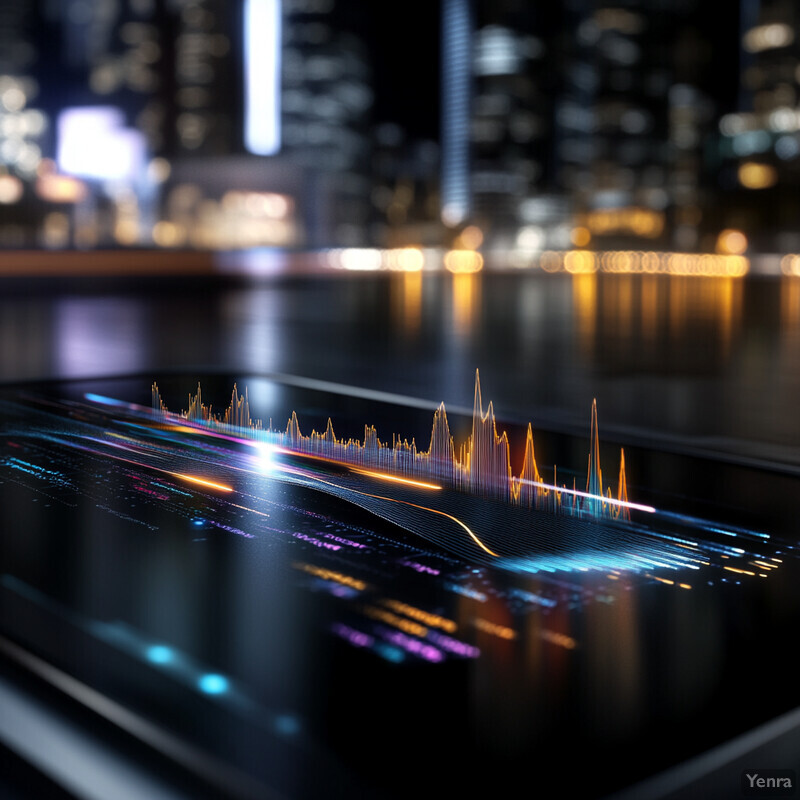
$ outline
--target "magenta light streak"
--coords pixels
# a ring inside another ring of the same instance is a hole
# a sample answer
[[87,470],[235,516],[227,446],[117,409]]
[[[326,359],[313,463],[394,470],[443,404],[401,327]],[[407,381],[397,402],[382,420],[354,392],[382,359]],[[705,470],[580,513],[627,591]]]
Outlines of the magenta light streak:
[[374,642],[374,638],[367,634],[356,630],[342,623],[335,623],[332,627],[333,632],[356,647],[370,647]]
[[432,630],[428,632],[428,638],[441,649],[466,658],[476,658],[480,656],[480,650],[481,649]]
[[408,652],[432,663],[437,663],[444,660],[444,656],[442,652],[436,648],[417,639],[406,635],[398,631],[393,631],[379,626],[378,630],[382,638]]
[[425,573],[433,575],[439,575],[440,571],[434,568],[429,567],[425,565],[420,564],[416,562],[405,561],[401,561],[400,565],[408,567],[420,573]]

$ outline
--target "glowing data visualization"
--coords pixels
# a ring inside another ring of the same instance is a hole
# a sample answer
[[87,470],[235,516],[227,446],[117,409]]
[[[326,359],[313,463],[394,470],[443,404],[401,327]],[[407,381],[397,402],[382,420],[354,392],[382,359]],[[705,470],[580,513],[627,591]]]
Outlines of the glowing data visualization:
[[[320,731],[326,751],[351,774],[394,787],[397,768],[438,759],[455,795],[495,785],[511,768],[524,777],[573,751],[592,761],[578,794],[593,798],[632,781],[630,762],[649,775],[675,761],[668,743],[694,737],[693,751],[703,752],[728,736],[732,697],[743,725],[758,724],[766,708],[794,708],[790,629],[796,628],[798,553],[787,477],[628,445],[625,452],[601,443],[596,404],[589,406],[583,438],[538,429],[500,424],[476,374],[471,414],[367,399],[357,393],[247,376],[185,377],[164,375],[153,385],[137,377],[0,390],[0,634],[26,645],[89,684],[96,679],[113,696],[166,725],[212,712],[219,725],[194,726],[192,736],[211,737],[225,725],[239,767],[256,777],[283,762],[262,757],[275,743],[298,748],[303,768],[287,771],[284,796],[313,796],[291,782],[315,773]],[[773,503],[776,514],[757,529],[725,501],[680,496],[728,480]],[[645,480],[671,477],[681,480],[652,488]],[[388,790],[362,796],[397,798]]]
[[[628,497],[625,454],[620,450],[617,485],[613,488],[605,484],[601,467],[597,406],[592,402],[585,482],[559,483],[557,466],[552,467],[552,479],[545,479],[536,461],[532,426],[528,424],[520,466],[516,472],[507,432],[499,433],[491,401],[484,409],[479,375],[476,370],[470,435],[463,442],[455,442],[443,403],[435,409],[427,449],[395,433],[383,440],[375,426],[366,423],[362,440],[337,438],[331,418],[322,432],[303,433],[297,413],[291,412],[285,427],[266,426],[252,415],[247,388],[242,395],[235,385],[229,403],[219,415],[204,401],[201,387],[189,395],[186,410],[171,414],[156,383],[152,387],[152,414],[176,432],[190,430],[214,438],[240,440],[257,450],[262,473],[275,480],[287,481],[330,494],[361,507],[460,557],[492,563],[505,569],[528,573],[582,570],[626,571],[696,570],[711,563],[709,553],[737,561],[750,551],[730,545],[730,539],[762,543],[770,538],[765,534],[718,524],[633,502]],[[740,567],[728,562],[723,568],[754,576],[752,558]]]
[[[251,417],[247,389],[241,397],[234,385],[230,404],[218,418],[210,407],[203,404],[200,385],[195,394],[189,396],[188,409],[179,415],[188,421],[205,424],[217,429],[231,429],[277,446],[288,452],[337,461],[343,464],[384,472],[383,478],[401,481],[403,477],[428,488],[451,488],[526,506],[570,515],[630,519],[630,509],[651,510],[647,507],[628,502],[626,485],[624,451],[620,453],[619,476],[616,495],[609,488],[604,492],[600,459],[596,401],[592,405],[589,455],[585,487],[579,490],[574,479],[571,487],[545,482],[536,464],[532,426],[528,425],[522,468],[518,475],[513,474],[510,448],[507,433],[498,434],[492,401],[484,412],[479,375],[476,370],[471,436],[457,447],[450,429],[444,402],[434,412],[430,441],[427,450],[418,449],[416,442],[393,434],[391,442],[381,441],[375,426],[365,425],[363,440],[337,439],[330,417],[324,432],[302,433],[297,415],[293,411],[284,431],[264,430],[262,422]],[[152,386],[153,411],[170,417],[157,385]]]

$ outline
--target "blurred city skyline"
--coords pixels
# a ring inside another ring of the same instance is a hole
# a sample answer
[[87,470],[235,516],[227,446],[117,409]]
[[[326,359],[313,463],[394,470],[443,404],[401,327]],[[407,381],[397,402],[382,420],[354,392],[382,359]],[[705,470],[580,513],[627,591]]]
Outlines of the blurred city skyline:
[[543,254],[577,251],[777,256],[784,272],[800,271],[797,194],[800,158],[800,12],[789,0],[741,0],[725,12],[680,0],[578,0],[546,6],[511,0],[493,3],[465,0],[407,4],[395,17],[353,0],[77,0],[0,0],[3,20],[0,58],[0,246],[9,249],[151,248],[211,250],[357,248],[439,248],[500,253],[495,263],[539,265]]

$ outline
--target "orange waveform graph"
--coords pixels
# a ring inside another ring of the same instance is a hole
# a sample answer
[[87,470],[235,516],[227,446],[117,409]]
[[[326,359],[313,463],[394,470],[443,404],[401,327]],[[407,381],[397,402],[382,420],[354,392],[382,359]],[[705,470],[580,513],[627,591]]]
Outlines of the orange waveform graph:
[[514,474],[508,437],[505,432],[498,433],[492,401],[484,411],[479,374],[476,369],[471,434],[456,447],[443,402],[434,412],[430,441],[426,450],[419,449],[416,443],[393,434],[391,442],[380,440],[375,426],[365,425],[363,440],[337,438],[330,418],[323,433],[302,434],[297,414],[292,413],[284,430],[265,429],[260,420],[252,418],[247,390],[241,395],[235,385],[227,408],[219,415],[203,402],[201,386],[188,399],[188,408],[179,415],[172,415],[164,403],[157,385],[152,385],[152,408],[160,418],[177,417],[187,422],[248,438],[266,441],[281,452],[314,458],[344,466],[359,474],[381,481],[432,491],[447,488],[471,493],[529,508],[580,517],[630,520],[631,509],[653,513],[652,507],[628,501],[625,456],[621,449],[616,493],[604,483],[600,460],[600,449],[596,401],[592,402],[588,462],[585,486],[558,484],[555,474],[552,482],[546,481],[540,473],[535,456],[532,424],[528,425],[521,470]]

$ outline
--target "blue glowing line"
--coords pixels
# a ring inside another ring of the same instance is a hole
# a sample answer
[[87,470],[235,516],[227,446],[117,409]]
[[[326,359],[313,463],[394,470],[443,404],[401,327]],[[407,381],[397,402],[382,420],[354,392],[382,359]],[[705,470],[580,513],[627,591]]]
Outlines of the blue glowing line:
[[735,537],[738,535],[734,532],[709,526],[704,526],[706,530],[707,530],[729,536]]
[[244,14],[245,127],[245,147],[254,154],[267,156],[276,154],[281,148],[280,107],[281,77],[280,63],[281,31],[281,15],[280,0],[246,0]]
[[675,542],[684,545],[693,549],[697,549],[699,546],[698,542],[692,540],[679,537],[653,530],[645,529],[646,534],[655,537]]
[[703,545],[704,550],[730,556],[740,556],[746,553],[745,549],[731,547],[723,545],[719,545],[709,542],[705,542]]
[[150,481],[151,485],[164,489],[171,492],[189,497],[194,496],[190,493],[186,492],[155,481]]
[[760,533],[744,530],[727,530],[707,525],[703,526],[706,530],[730,536],[749,535],[761,538],[768,539],[771,537],[768,534]]
[[754,531],[747,529],[732,526],[727,529],[718,528],[712,523],[706,520],[699,518],[675,512],[659,510],[658,514],[663,517],[680,521],[682,524],[686,524],[697,528],[730,536],[750,536],[766,540],[771,538],[769,534]]
[[122,408],[131,408],[131,404],[112,398],[93,393],[85,393],[84,398],[90,402]]

